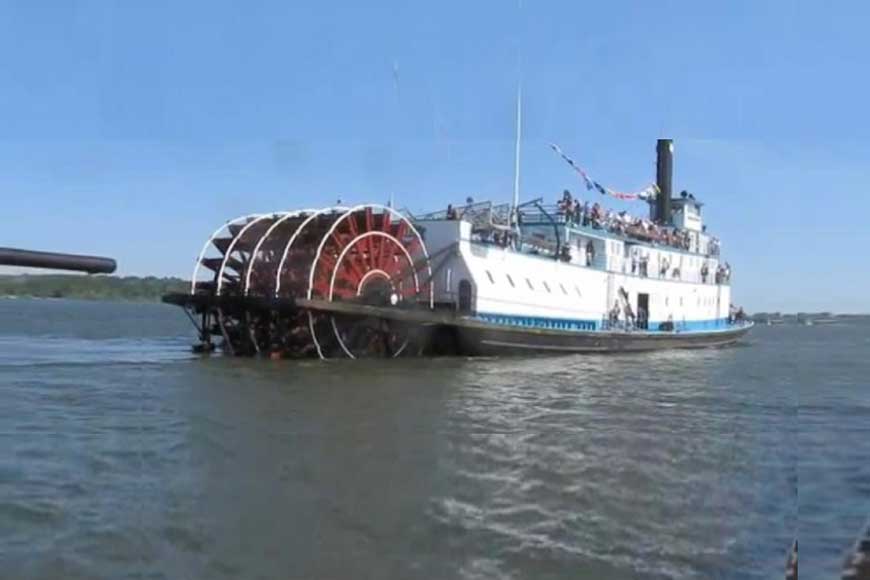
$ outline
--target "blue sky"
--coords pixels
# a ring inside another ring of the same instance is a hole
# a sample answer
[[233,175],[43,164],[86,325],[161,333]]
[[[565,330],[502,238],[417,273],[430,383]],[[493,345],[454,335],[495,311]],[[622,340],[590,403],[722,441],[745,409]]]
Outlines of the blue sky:
[[0,0],[0,191],[4,220],[0,244],[113,255],[123,274],[188,275],[203,239],[220,223],[238,214],[332,204],[339,195],[346,202],[385,201],[390,193],[413,210],[436,208],[468,196],[509,200],[512,188],[515,90],[520,77],[524,87],[523,194],[554,199],[564,187],[581,190],[577,178],[546,146],[555,141],[603,183],[618,189],[639,188],[653,179],[655,138],[672,137],[676,141],[675,184],[702,197],[710,230],[721,235],[733,271],[736,299],[752,309],[870,311],[867,220],[870,213],[870,123],[866,112],[869,8],[858,2],[548,2],[218,2],[53,2]]

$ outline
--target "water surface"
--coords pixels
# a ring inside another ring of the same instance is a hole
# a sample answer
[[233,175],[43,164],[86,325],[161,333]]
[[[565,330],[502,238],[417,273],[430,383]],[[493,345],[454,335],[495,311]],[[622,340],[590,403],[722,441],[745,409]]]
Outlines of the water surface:
[[515,359],[300,362],[194,357],[188,349],[194,335],[181,312],[167,306],[0,299],[0,578],[469,578],[780,578],[790,540],[799,532],[804,577],[834,577],[844,551],[870,510],[870,402],[866,387],[870,333],[867,326],[761,327],[740,347],[650,354]]

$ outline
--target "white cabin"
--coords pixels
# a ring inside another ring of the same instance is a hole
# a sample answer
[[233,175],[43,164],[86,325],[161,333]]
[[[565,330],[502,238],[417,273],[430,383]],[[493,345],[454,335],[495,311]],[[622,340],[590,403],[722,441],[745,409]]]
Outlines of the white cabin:
[[689,234],[688,250],[652,243],[598,229],[568,223],[563,219],[523,221],[519,235],[508,244],[493,242],[473,221],[422,218],[414,222],[424,231],[426,246],[435,266],[434,295],[436,302],[454,304],[460,310],[490,323],[570,330],[598,330],[613,325],[612,311],[617,307],[620,322],[635,315],[639,330],[656,331],[670,320],[677,331],[711,330],[726,326],[729,314],[730,286],[720,267],[718,248],[703,231],[698,204],[685,203],[676,208],[677,221]]

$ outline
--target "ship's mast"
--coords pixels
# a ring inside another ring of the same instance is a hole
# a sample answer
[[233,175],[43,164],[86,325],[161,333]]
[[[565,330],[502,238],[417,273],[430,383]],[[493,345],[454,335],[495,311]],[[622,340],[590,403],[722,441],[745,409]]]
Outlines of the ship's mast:
[[520,28],[522,21],[521,15],[522,9],[522,0],[517,0],[517,14],[518,18],[517,39],[517,76],[518,80],[517,87],[516,122],[515,165],[515,173],[513,197],[511,211],[509,215],[509,224],[516,219],[517,225],[519,221],[518,215],[520,180],[521,150],[522,127],[522,36]]
[[517,97],[516,124],[515,162],[515,175],[512,210],[516,210],[519,204],[520,172],[521,148],[522,120],[522,89],[521,84],[518,84]]

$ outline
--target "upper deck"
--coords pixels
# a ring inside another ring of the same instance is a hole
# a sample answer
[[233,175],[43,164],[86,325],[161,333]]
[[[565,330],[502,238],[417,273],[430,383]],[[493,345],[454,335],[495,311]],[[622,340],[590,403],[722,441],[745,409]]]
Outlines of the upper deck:
[[[519,205],[512,213],[510,204],[475,203],[418,216],[415,221],[461,220],[471,223],[471,242],[509,247],[519,252],[541,256],[596,269],[645,277],[703,283],[726,284],[730,281],[730,265],[720,263],[720,245],[718,239],[707,234],[696,213],[694,227],[661,226],[644,219],[604,209],[599,204],[561,203],[547,206],[537,199]],[[698,203],[686,203],[678,211],[687,217]]]

